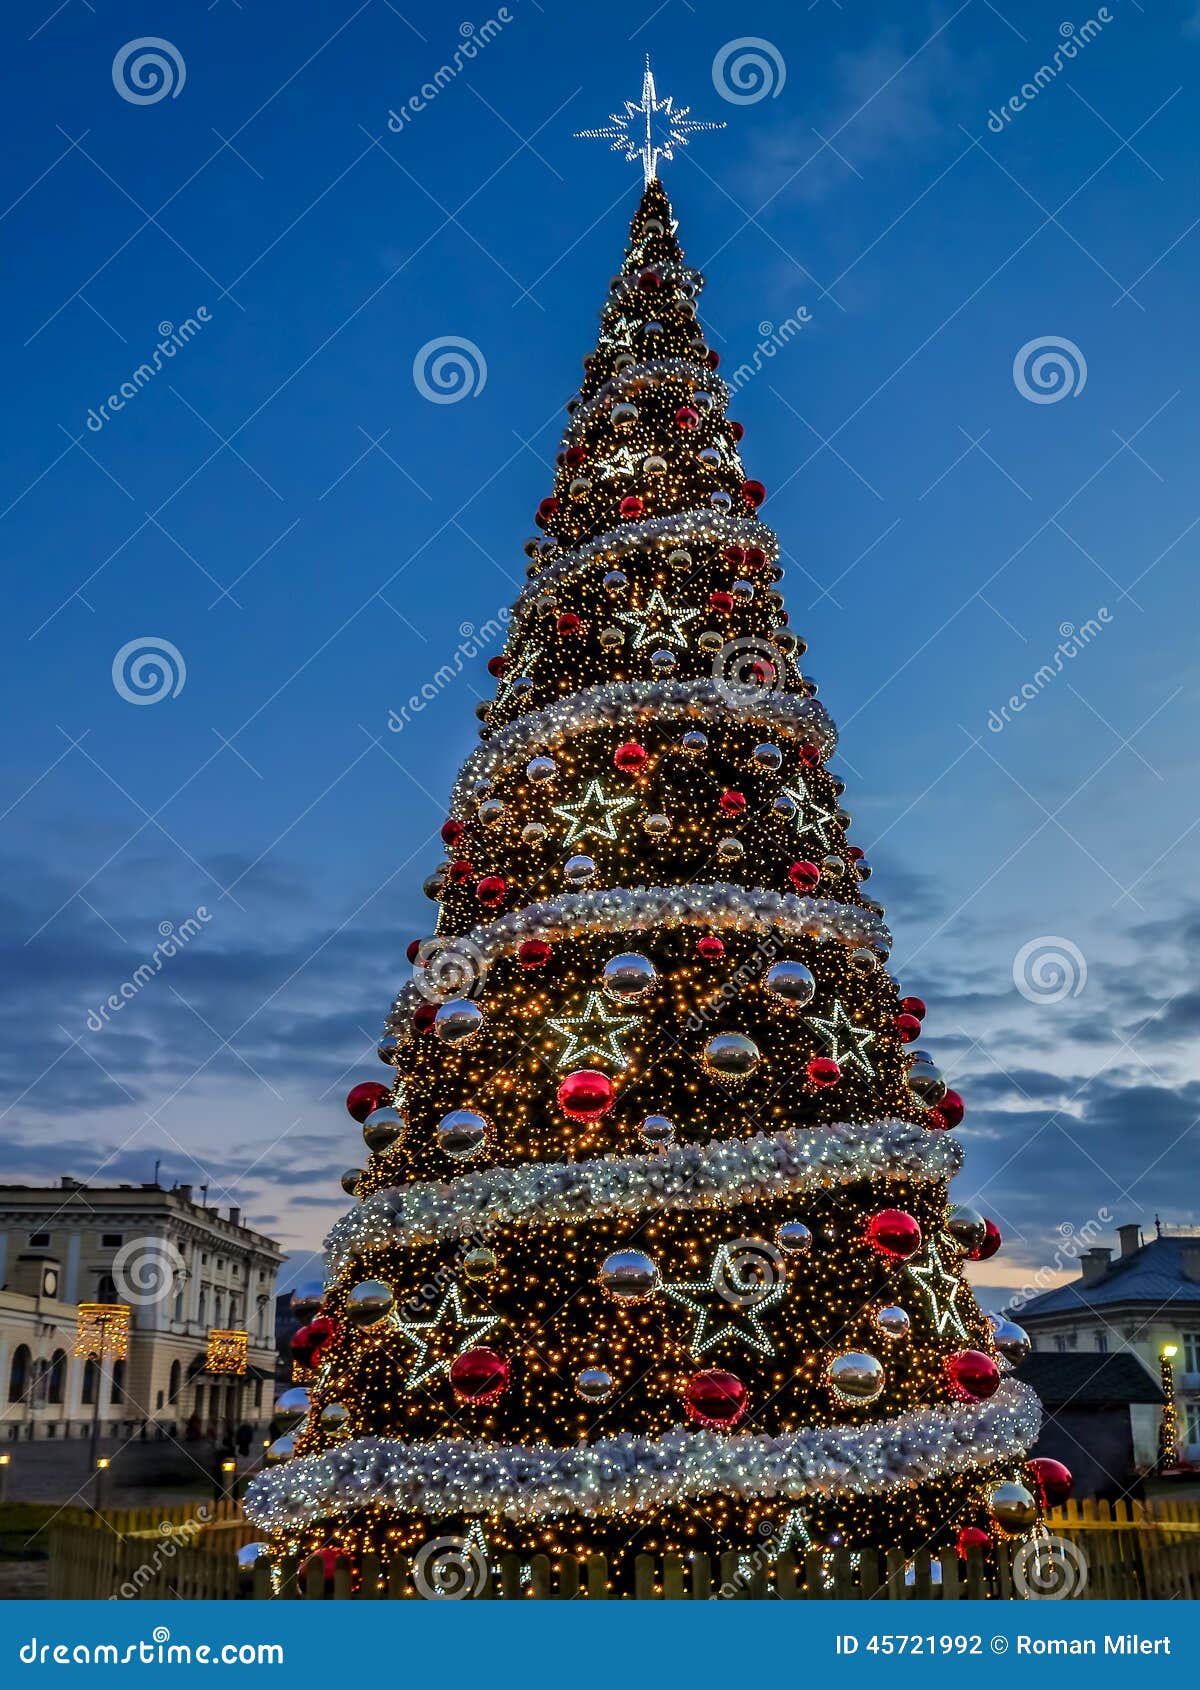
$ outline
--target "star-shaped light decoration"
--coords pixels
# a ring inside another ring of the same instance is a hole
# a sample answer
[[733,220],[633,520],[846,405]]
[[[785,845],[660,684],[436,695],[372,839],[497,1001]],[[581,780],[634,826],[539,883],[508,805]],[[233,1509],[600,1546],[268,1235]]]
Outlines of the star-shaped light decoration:
[[612,841],[618,838],[614,816],[637,803],[635,795],[606,796],[598,780],[592,780],[588,785],[581,800],[575,803],[552,806],[552,813],[568,822],[568,830],[564,840],[565,846],[572,846],[589,835]]
[[947,1270],[942,1261],[936,1241],[931,1239],[928,1244],[925,1262],[918,1264],[909,1264],[905,1271],[917,1282],[928,1301],[937,1336],[943,1336],[948,1328],[961,1337],[966,1337],[966,1328],[957,1306],[957,1300],[963,1289],[963,1283],[957,1275]]
[[[643,610],[618,612],[615,619],[627,623],[636,630],[630,649],[637,650],[649,642],[686,646],[688,640],[683,625],[698,616],[700,611],[683,606],[669,605],[660,589],[655,588],[651,593]],[[670,636],[657,632],[657,626],[666,624],[670,626]]]
[[795,822],[798,835],[814,834],[823,849],[827,851],[831,848],[826,826],[835,821],[835,815],[819,806],[812,798],[806,785],[799,782],[795,788],[784,787],[782,792],[796,804]]
[[453,1283],[443,1297],[433,1317],[425,1321],[404,1320],[393,1310],[391,1322],[418,1351],[405,1383],[408,1388],[416,1388],[438,1372],[448,1372],[456,1356],[479,1342],[501,1319],[499,1314],[469,1315],[465,1313],[458,1285]]
[[637,472],[640,460],[628,446],[620,446],[608,457],[600,460],[597,466],[602,480],[612,480],[621,477],[634,477]]
[[630,338],[633,325],[623,313],[619,313],[610,319],[606,319],[601,329],[599,340],[600,345],[611,350],[630,347]]
[[786,1288],[785,1277],[766,1277],[759,1290],[738,1285],[739,1260],[746,1249],[747,1240],[721,1245],[716,1254],[708,1277],[705,1281],[664,1284],[661,1290],[668,1299],[692,1310],[698,1317],[688,1349],[697,1357],[726,1340],[741,1341],[761,1355],[775,1354],[771,1340],[758,1318],[762,1312],[783,1298]]
[[829,1057],[844,1069],[849,1063],[858,1066],[865,1075],[872,1076],[875,1070],[865,1052],[874,1039],[874,1031],[860,1027],[849,1018],[840,1000],[835,1000],[832,1015],[828,1017],[811,1016],[806,1019],[823,1035]]
[[512,661],[506,669],[496,696],[495,704],[502,704],[518,679],[532,679],[533,668],[542,654],[542,650],[527,642],[523,648],[520,657]]
[[566,1043],[557,1063],[558,1068],[577,1067],[590,1057],[604,1060],[621,1069],[628,1065],[628,1059],[619,1042],[621,1037],[639,1027],[640,1023],[637,1016],[624,1016],[610,1010],[600,992],[589,992],[581,1015],[547,1018],[547,1026]]
[[577,133],[576,138],[596,138],[610,141],[614,152],[622,152],[629,162],[641,161],[646,185],[657,177],[659,160],[672,161],[675,147],[686,146],[692,134],[703,131],[724,129],[725,123],[691,119],[689,106],[675,108],[672,95],[659,99],[649,59],[647,55],[640,102],[624,101],[624,112],[612,113],[606,126]]

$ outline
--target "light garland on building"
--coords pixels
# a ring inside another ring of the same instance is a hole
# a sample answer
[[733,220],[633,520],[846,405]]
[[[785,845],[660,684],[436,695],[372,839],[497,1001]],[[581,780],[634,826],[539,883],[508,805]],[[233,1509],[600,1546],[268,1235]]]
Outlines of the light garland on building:
[[248,1334],[246,1330],[212,1328],[208,1334],[205,1370],[209,1374],[238,1376],[246,1374],[248,1363]]
[[77,1357],[96,1360],[104,1359],[123,1360],[128,1356],[131,1309],[127,1304],[80,1303],[77,1312],[77,1327],[73,1353]]

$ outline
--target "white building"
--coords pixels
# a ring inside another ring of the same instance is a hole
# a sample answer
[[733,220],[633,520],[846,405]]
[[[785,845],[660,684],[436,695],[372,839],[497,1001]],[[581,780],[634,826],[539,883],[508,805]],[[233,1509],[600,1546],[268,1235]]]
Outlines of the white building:
[[[1080,1257],[1081,1279],[1012,1306],[1007,1312],[1029,1332],[1035,1349],[1100,1354],[1128,1351],[1136,1355],[1153,1379],[1162,1383],[1164,1359],[1169,1365],[1178,1422],[1178,1453],[1190,1462],[1200,1461],[1200,1230],[1159,1228],[1147,1242],[1138,1223],[1118,1227],[1119,1253],[1114,1261],[1112,1248],[1094,1247]],[[1148,1404],[1133,1409],[1135,1457],[1140,1468],[1152,1468],[1157,1458],[1161,1410]]]
[[[248,1423],[258,1431],[271,1419],[276,1368],[274,1324],[275,1280],[284,1254],[273,1240],[243,1225],[236,1207],[226,1213],[194,1200],[191,1186],[164,1189],[156,1184],[92,1187],[65,1176],[57,1188],[0,1185],[0,1439],[83,1435],[97,1415],[106,1435],[128,1435],[142,1428],[182,1434],[194,1415],[203,1429]],[[85,1362],[73,1356],[79,1303],[127,1304],[131,1309],[129,1352],[125,1361]],[[205,1372],[209,1333],[214,1327],[248,1332],[247,1372],[242,1377]]]

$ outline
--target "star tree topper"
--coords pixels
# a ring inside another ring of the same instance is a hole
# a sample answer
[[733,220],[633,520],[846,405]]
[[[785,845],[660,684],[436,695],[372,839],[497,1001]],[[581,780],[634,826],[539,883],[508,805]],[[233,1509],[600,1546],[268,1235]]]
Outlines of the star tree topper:
[[578,132],[575,138],[596,138],[611,141],[613,151],[622,152],[629,162],[641,161],[646,185],[657,177],[659,160],[672,161],[675,148],[687,145],[692,134],[703,131],[724,129],[725,123],[691,119],[689,106],[675,108],[672,95],[659,99],[649,59],[647,55],[640,102],[624,101],[624,113],[612,113],[609,124],[599,128]]

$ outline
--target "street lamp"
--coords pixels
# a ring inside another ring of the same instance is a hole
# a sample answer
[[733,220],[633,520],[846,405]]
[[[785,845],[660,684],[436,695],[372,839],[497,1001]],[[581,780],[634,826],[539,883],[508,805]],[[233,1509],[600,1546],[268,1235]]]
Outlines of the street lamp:
[[0,1505],[7,1501],[8,1472],[11,1461],[10,1453],[0,1453]]
[[1160,1428],[1157,1468],[1160,1472],[1177,1464],[1179,1456],[1178,1447],[1178,1423],[1174,1394],[1173,1361],[1178,1352],[1178,1344],[1164,1343],[1160,1351],[1160,1374],[1165,1400]]
[[96,1369],[89,1456],[96,1472],[94,1502],[99,1508],[102,1486],[101,1475],[110,1463],[97,1459],[101,1404],[105,1377],[103,1364],[106,1357],[123,1361],[128,1353],[131,1309],[125,1304],[79,1304],[74,1354],[86,1362],[94,1361]]

